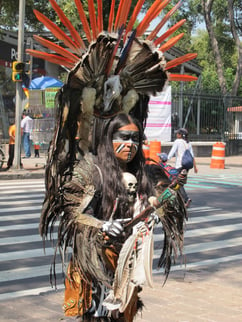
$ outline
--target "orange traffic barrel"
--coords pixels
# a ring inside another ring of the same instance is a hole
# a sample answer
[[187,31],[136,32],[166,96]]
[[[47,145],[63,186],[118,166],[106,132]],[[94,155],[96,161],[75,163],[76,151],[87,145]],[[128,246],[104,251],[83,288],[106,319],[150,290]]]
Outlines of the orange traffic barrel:
[[[150,144],[150,151],[149,158],[154,161],[159,162],[159,158],[158,154],[162,153],[161,152],[161,142],[159,141],[151,141]],[[153,162],[151,161],[150,161],[151,163]]]
[[146,160],[146,163],[148,163],[147,159],[148,160],[150,156],[150,147],[147,143],[147,145],[143,145],[142,148],[144,156]]
[[213,145],[211,161],[210,168],[214,168],[223,169],[225,168],[225,144],[221,142],[218,142]]

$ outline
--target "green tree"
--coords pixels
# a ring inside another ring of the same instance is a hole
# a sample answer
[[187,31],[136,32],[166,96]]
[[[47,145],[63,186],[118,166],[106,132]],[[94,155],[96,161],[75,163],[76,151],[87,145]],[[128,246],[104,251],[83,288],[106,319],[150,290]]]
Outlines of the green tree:
[[[43,30],[43,25],[38,22],[33,12],[33,8],[38,10],[47,15],[52,20],[54,16],[54,11],[52,10],[48,0],[26,0],[25,11],[25,26],[28,31],[39,31]],[[1,11],[0,19],[0,23],[1,29],[10,30],[14,30],[18,27],[19,9],[19,1],[12,0],[4,1],[0,0],[0,13]]]

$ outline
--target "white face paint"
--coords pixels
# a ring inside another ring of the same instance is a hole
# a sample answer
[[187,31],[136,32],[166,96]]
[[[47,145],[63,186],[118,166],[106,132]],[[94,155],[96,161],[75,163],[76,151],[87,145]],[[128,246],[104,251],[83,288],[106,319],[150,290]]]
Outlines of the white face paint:
[[129,202],[134,202],[136,198],[137,190],[137,180],[135,176],[128,172],[124,172],[123,175],[123,180],[122,180],[124,184],[128,194]]

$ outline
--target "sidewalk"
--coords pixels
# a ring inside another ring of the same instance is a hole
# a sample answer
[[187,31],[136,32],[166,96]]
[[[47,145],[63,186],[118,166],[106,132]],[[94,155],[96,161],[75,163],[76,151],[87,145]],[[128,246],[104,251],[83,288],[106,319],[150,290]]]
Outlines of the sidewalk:
[[[204,267],[200,269],[181,270],[171,273],[166,283],[163,287],[163,275],[154,275],[154,288],[144,287],[140,296],[144,303],[143,314],[139,313],[134,322],[238,322],[242,321],[242,260],[232,263],[217,264],[216,266]],[[53,291],[34,296],[28,296],[0,302],[1,322],[40,322],[47,321],[51,322],[60,321],[79,321],[75,318],[65,318],[62,311],[63,294],[63,290],[58,291]]]
[[[40,158],[33,157],[26,159],[22,159],[23,169],[19,169],[19,170],[12,168],[6,171],[6,163],[4,164],[2,169],[0,169],[0,180],[17,179],[31,179],[44,178],[45,169],[46,161],[46,156],[40,154]],[[238,171],[242,169],[242,155],[238,155],[240,156],[235,156],[225,157],[225,169],[210,169],[211,157],[196,157],[196,161],[198,166],[199,173],[207,172],[208,170],[214,173],[218,172],[220,173],[223,171],[227,172],[232,170],[234,172]],[[174,160],[169,163],[174,164]]]

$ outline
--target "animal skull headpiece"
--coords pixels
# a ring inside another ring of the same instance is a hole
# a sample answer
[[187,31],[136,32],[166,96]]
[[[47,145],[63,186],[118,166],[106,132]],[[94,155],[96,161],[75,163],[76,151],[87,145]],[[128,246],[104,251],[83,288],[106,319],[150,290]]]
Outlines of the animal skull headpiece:
[[128,172],[124,172],[123,175],[123,182],[126,188],[128,194],[129,202],[134,202],[136,197],[137,191],[137,180],[135,176]]

